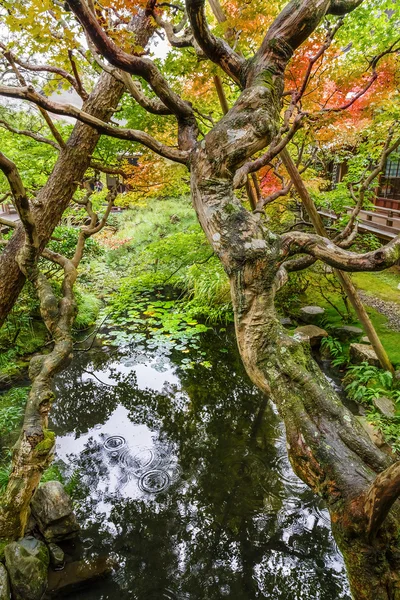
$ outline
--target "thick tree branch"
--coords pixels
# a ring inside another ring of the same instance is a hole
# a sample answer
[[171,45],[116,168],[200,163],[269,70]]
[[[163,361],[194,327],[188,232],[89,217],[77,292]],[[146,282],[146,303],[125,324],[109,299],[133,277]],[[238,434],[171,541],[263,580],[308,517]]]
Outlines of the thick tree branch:
[[181,145],[185,150],[194,145],[197,135],[197,123],[191,106],[171,90],[167,82],[153,62],[149,59],[128,54],[116,45],[107,35],[98,22],[95,16],[84,4],[81,0],[67,0],[69,5],[90,37],[99,52],[113,65],[129,73],[143,77],[163,103],[171,110],[184,130],[181,135]]
[[347,251],[341,248],[328,239],[318,235],[311,234],[300,232],[292,232],[281,235],[282,245],[282,257],[300,253],[309,254],[331,266],[341,270],[353,272],[370,271],[379,271],[390,267],[400,260],[400,235],[389,243],[377,250],[363,254],[359,254]]
[[194,37],[196,41],[202,50],[209,59],[220,66],[236,83],[243,84],[244,69],[246,65],[246,60],[234,51],[225,40],[215,37],[209,29],[205,13],[205,0],[186,0],[186,8]]
[[189,152],[170,147],[163,144],[148,134],[140,130],[126,129],[110,125],[99,119],[72,105],[59,103],[48,99],[35,91],[32,86],[18,87],[0,86],[0,96],[11,97],[29,101],[53,113],[73,117],[82,122],[94,128],[101,133],[120,139],[124,140],[137,142],[144,145],[158,154],[173,161],[186,164],[189,156]]
[[37,252],[39,245],[39,239],[37,234],[36,227],[30,207],[29,201],[23,183],[16,166],[12,161],[7,158],[4,154],[0,152],[0,168],[8,180],[18,214],[24,227],[27,238],[27,242],[33,249],[33,253]]
[[341,16],[353,11],[361,4],[363,0],[331,0],[330,5],[327,12],[333,15]]
[[141,90],[139,82],[135,82],[130,74],[120,70],[116,70],[117,75],[120,77],[129,93],[138,103],[141,106],[149,113],[163,115],[170,115],[174,113],[161,101],[157,98],[149,98]]

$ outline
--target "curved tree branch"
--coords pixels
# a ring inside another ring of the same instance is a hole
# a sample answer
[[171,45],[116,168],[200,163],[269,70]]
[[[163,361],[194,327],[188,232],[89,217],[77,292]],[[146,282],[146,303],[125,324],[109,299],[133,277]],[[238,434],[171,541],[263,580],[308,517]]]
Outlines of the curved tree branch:
[[347,251],[338,246],[328,239],[318,235],[300,232],[296,232],[286,233],[281,236],[282,245],[281,252],[282,257],[300,253],[307,254],[319,259],[333,267],[346,271],[354,272],[367,271],[379,271],[390,267],[400,260],[400,235],[389,243],[375,251],[373,251],[363,254],[359,254]]
[[331,0],[329,8],[327,12],[329,14],[340,16],[344,15],[354,10],[361,4],[363,0]]
[[367,494],[364,507],[366,515],[368,519],[368,524],[367,533],[370,538],[374,537],[388,515],[393,504],[400,495],[400,460],[377,475]]
[[9,131],[17,135],[22,135],[33,139],[38,142],[43,143],[50,145],[58,151],[60,150],[60,146],[53,140],[47,138],[38,133],[33,132],[29,130],[23,130],[17,129],[13,127],[4,119],[0,119],[0,126],[2,126]]
[[72,51],[69,55],[71,54],[70,59],[75,75],[75,77],[62,68],[51,65],[38,65],[24,61],[9,50],[7,50],[6,46],[0,42],[0,46],[6,59],[10,62],[12,61],[24,69],[33,72],[46,72],[58,75],[70,83],[70,84],[84,101],[88,98],[88,94],[84,89],[79,78],[75,63],[72,58]]
[[183,136],[185,140],[185,149],[193,145],[197,136],[197,123],[192,109],[189,103],[181,99],[179,95],[172,91],[167,82],[151,59],[128,54],[116,45],[101,27],[95,16],[84,4],[81,0],[68,0],[68,4],[79,20],[99,52],[113,65],[129,73],[143,77],[149,84],[158,97],[171,111],[176,116],[178,121],[186,130]]
[[243,83],[243,76],[246,63],[245,59],[235,52],[226,41],[213,35],[209,29],[205,13],[205,0],[186,0],[186,8],[194,37],[201,49],[210,60],[217,64],[237,83]]
[[126,129],[110,125],[70,104],[62,104],[48,99],[35,91],[32,86],[20,87],[0,86],[0,96],[11,97],[29,101],[53,113],[72,117],[94,128],[101,133],[120,139],[124,140],[137,142],[144,145],[158,154],[173,161],[186,164],[189,157],[189,152],[170,147],[163,144],[148,134],[140,130]]

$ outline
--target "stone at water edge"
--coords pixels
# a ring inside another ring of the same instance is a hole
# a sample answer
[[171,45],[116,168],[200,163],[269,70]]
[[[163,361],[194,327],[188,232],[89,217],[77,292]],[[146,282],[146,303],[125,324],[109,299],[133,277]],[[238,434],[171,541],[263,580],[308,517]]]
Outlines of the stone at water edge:
[[14,600],[40,600],[44,594],[47,587],[47,575],[49,563],[49,552],[46,545],[42,542],[32,537],[27,537],[17,542],[12,542],[6,546],[5,551],[6,566],[8,571]]
[[374,398],[373,401],[374,406],[385,416],[391,418],[395,416],[395,406],[394,401],[389,398],[383,396],[378,398]]
[[10,598],[10,588],[9,579],[7,571],[5,567],[1,562],[0,565],[0,600],[9,600]]
[[302,326],[295,329],[293,336],[300,341],[309,342],[312,347],[318,346],[323,338],[328,336],[328,333],[323,329],[315,325],[305,325],[307,326]]
[[344,341],[352,339],[361,337],[363,335],[363,331],[361,328],[353,326],[341,326],[343,327],[338,327],[334,329],[335,336]]
[[56,570],[60,570],[64,567],[65,561],[65,555],[62,549],[57,545],[53,543],[48,543],[48,547],[50,555],[50,562],[52,567]]
[[37,490],[31,502],[31,508],[40,530],[42,534],[48,542],[55,542],[75,537],[79,531],[79,527],[74,514],[72,504],[69,497],[61,483],[57,481],[49,481],[40,486]]
[[372,346],[364,344],[358,343],[352,343],[349,348],[350,352],[350,358],[352,363],[359,364],[365,362],[371,365],[376,367],[380,367],[380,362]]
[[306,306],[301,308],[299,312],[301,320],[307,323],[312,324],[318,324],[325,312],[324,308],[317,306]]

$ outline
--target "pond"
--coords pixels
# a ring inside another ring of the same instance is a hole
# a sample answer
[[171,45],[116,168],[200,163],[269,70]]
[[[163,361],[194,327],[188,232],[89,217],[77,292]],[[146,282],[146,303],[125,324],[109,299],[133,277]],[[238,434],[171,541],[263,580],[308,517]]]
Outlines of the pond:
[[52,410],[50,427],[57,433],[57,465],[74,483],[73,494],[77,515],[82,528],[81,545],[75,550],[87,556],[112,555],[120,567],[110,579],[70,596],[76,600],[132,599],[137,600],[210,600],[219,599],[250,600],[264,598],[279,600],[350,600],[343,561],[331,535],[329,516],[321,501],[294,475],[287,458],[283,426],[272,405],[251,383],[243,370],[233,336],[225,331],[209,331],[189,355],[178,353],[166,356],[156,350],[101,348],[76,353],[71,366],[56,380],[57,400]]

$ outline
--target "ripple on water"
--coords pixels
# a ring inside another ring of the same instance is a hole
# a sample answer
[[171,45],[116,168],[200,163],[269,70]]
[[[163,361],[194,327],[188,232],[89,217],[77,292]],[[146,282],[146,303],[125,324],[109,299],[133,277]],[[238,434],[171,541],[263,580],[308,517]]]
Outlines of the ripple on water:
[[104,447],[107,451],[112,452],[120,451],[126,444],[126,441],[124,437],[118,435],[114,435],[107,438],[104,443]]
[[155,469],[144,474],[140,479],[138,483],[139,488],[143,491],[152,494],[157,494],[163,491],[169,487],[170,483],[170,478],[167,472],[161,469]]
[[103,445],[107,452],[110,464],[115,467],[119,467],[121,473],[118,479],[119,487],[125,487],[129,481],[135,478],[138,479],[137,485],[142,492],[152,494],[156,494],[161,492],[180,479],[182,473],[178,463],[177,457],[171,454],[171,450],[164,447],[155,448],[155,449],[147,447],[139,448],[132,448],[126,445],[126,440],[121,436],[116,435],[107,437]]

